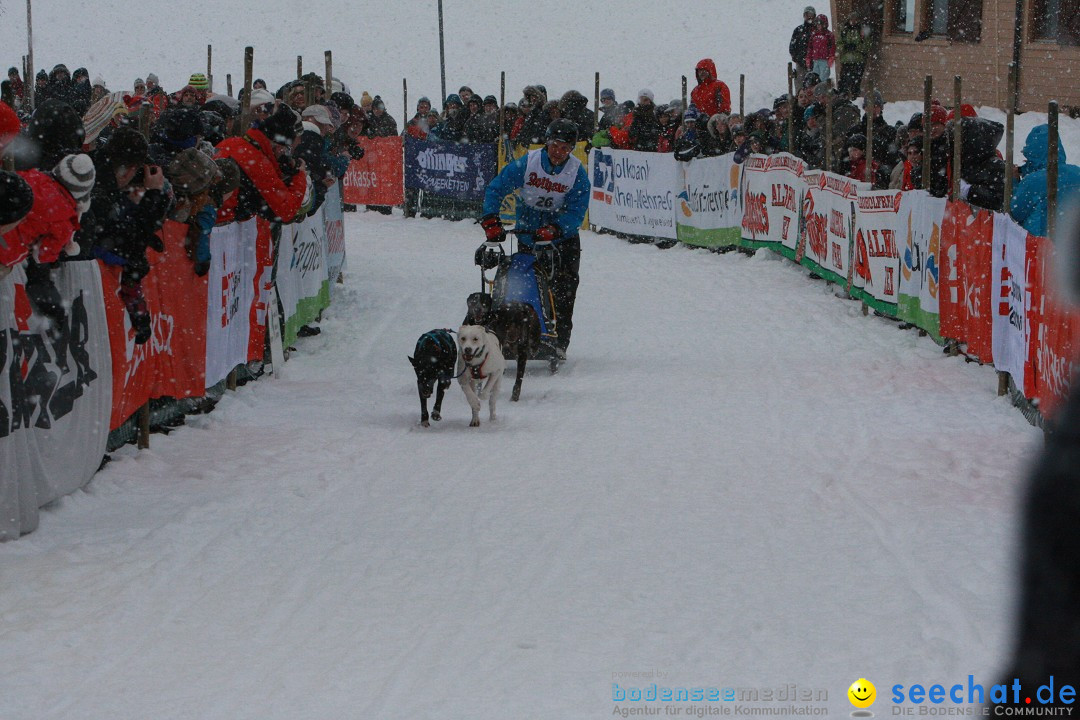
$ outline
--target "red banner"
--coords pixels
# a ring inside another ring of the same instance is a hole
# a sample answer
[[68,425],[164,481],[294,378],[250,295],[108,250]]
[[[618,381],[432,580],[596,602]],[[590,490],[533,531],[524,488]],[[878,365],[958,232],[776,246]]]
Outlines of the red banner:
[[404,177],[402,141],[400,137],[380,137],[359,140],[365,151],[363,159],[351,161],[343,181],[345,203],[375,205],[401,205],[404,201]]
[[256,222],[257,231],[256,240],[256,261],[257,269],[254,280],[254,302],[250,310],[248,361],[260,361],[264,359],[267,313],[266,306],[272,286],[273,252],[270,222],[258,216]]
[[152,336],[148,342],[138,346],[134,341],[135,334],[125,307],[119,297],[120,267],[100,263],[113,363],[113,402],[110,430],[118,427],[152,397],[202,397],[205,391],[206,324],[208,291],[206,278],[196,276],[184,245],[188,225],[167,221],[162,231],[165,253],[147,250],[151,271],[142,281],[143,291],[152,320]]
[[941,292],[939,296],[940,330],[942,337],[954,339],[966,344],[968,354],[978,357],[982,362],[992,362],[992,332],[993,322],[991,266],[992,262],[994,217],[990,211],[973,208],[963,202],[951,202],[947,204],[943,226],[941,256]]
[[1080,314],[1056,300],[1052,277],[1055,254],[1053,243],[1045,237],[1034,237],[1036,260],[1028,265],[1028,286],[1032,296],[1030,346],[1031,368],[1034,384],[1033,398],[1038,398],[1040,414],[1049,419],[1063,405],[1070,387],[1077,346],[1080,336]]

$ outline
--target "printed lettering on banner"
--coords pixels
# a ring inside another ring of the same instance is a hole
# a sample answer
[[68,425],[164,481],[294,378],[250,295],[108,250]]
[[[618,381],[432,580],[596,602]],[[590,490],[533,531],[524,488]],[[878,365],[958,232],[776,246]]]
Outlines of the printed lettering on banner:
[[676,224],[678,239],[687,244],[708,247],[717,247],[737,245],[741,236],[742,205],[740,197],[741,166],[734,163],[734,153],[722,156],[703,158],[677,163],[682,177],[681,190],[677,197]]
[[[852,227],[858,190],[869,190],[869,185],[832,173],[814,171],[803,174],[806,189],[803,196],[802,209],[803,222],[795,258],[826,279],[849,286],[853,237]],[[785,187],[774,185],[772,192],[774,205],[784,206],[790,193]]]
[[993,305],[994,311],[992,346],[994,365],[999,371],[1008,372],[1018,388],[1024,389],[1030,329],[1027,312],[1030,302],[1026,276],[1029,234],[1006,214],[996,214],[994,220],[993,247],[993,269],[992,276],[994,291]]
[[768,247],[794,260],[801,234],[800,221],[800,212],[807,186],[803,176],[808,170],[801,159],[786,153],[771,156],[751,155],[743,163],[741,186],[743,213],[741,227],[743,244],[752,247]]
[[899,266],[900,260],[897,239],[900,235],[901,223],[900,208],[902,191],[860,191],[856,199],[855,232],[851,262],[851,294],[876,310],[895,317],[900,273]]
[[254,218],[244,222],[215,227],[210,235],[211,264],[208,276],[208,301],[206,343],[206,385],[209,387],[224,379],[234,367],[247,362],[251,319],[251,308],[255,301],[255,278],[257,274],[256,242],[258,221]]
[[926,191],[903,192],[899,214],[904,232],[898,239],[898,248],[900,255],[900,282],[897,301],[897,317],[926,331],[940,343],[939,294],[940,270],[940,244],[946,201],[942,198],[931,197]]
[[677,163],[672,154],[594,148],[591,153],[591,189],[589,210],[591,222],[598,227],[633,235],[677,240],[675,221],[675,188],[679,177]]

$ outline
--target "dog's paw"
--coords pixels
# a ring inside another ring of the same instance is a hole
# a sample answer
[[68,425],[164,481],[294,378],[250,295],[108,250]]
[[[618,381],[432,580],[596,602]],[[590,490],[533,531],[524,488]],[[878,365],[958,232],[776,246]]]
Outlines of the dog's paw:
[[441,414],[438,412],[433,412],[431,415],[431,419],[435,421],[440,421],[441,419]]
[[481,422],[477,419],[475,419],[471,421],[469,426],[472,427],[479,427]]
[[423,427],[426,428],[430,426],[430,424],[428,420],[422,420],[420,424],[422,428]]

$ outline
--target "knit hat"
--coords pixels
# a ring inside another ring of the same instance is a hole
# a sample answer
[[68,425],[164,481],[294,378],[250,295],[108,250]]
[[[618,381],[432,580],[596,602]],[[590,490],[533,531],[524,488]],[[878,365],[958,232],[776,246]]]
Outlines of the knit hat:
[[685,112],[683,117],[684,121],[692,121],[696,122],[701,114],[695,105],[691,103],[687,108]]
[[273,103],[275,99],[273,95],[267,90],[263,89],[254,89],[251,93],[249,104],[249,108],[253,108]]
[[95,76],[92,82],[92,86],[96,87],[100,87],[104,88],[107,87],[104,79],[100,76]]
[[464,106],[458,94],[450,94],[446,99],[444,106],[450,105],[451,103],[455,103],[459,106]]
[[370,94],[366,90],[362,94],[360,104],[365,110],[369,108],[372,104],[373,100]]
[[31,163],[36,167],[51,167],[65,155],[81,148],[85,135],[83,123],[77,112],[67,103],[54,99],[50,99],[38,105],[26,128],[25,136],[31,141],[33,158]]
[[153,73],[147,74],[146,81],[148,83],[154,83],[155,85],[159,84],[159,79],[157,75]]
[[63,158],[53,171],[54,177],[67,189],[74,199],[80,214],[90,207],[90,195],[94,187],[96,176],[95,166],[89,155],[80,153],[68,155]]
[[121,127],[112,132],[104,150],[114,167],[121,165],[129,166],[139,166],[149,163],[147,142],[143,135],[133,128],[129,127]]
[[790,101],[790,98],[786,93],[774,99],[773,106],[774,111],[782,106],[788,105]]
[[281,105],[274,114],[262,122],[261,129],[270,140],[282,144],[292,143],[297,134],[297,129],[300,119],[289,106]]
[[201,73],[194,73],[189,77],[188,85],[190,85],[197,90],[209,90],[209,82],[206,76]]
[[498,102],[497,98],[493,95],[489,95],[484,97],[483,102],[484,105],[493,104],[497,106]]
[[43,68],[36,73],[36,79],[41,79],[48,80],[49,75]]
[[654,94],[652,90],[646,88],[638,91],[638,96],[639,102],[642,97],[648,98],[651,102],[655,102]]
[[134,87],[141,85],[145,86],[145,81],[141,78],[137,77],[134,81],[133,86]]
[[304,110],[301,117],[306,120],[311,120],[322,125],[333,125],[333,121],[327,108],[322,105],[311,105]]
[[175,190],[180,194],[190,196],[197,195],[222,178],[222,173],[212,158],[200,151],[193,148],[184,150],[176,155],[166,170],[166,175]]
[[355,104],[355,102],[351,96],[346,93],[338,91],[331,94],[330,101],[336,105],[342,112],[348,112]]
[[868,103],[869,107],[883,107],[885,103],[884,102],[882,94],[877,90],[875,90]]
[[848,137],[845,147],[849,148],[853,147],[861,149],[865,149],[867,143],[867,139],[865,135],[861,133],[855,133]]
[[803,76],[802,87],[804,89],[811,88],[817,85],[821,82],[820,76],[814,72],[808,72]]
[[34,197],[33,191],[25,180],[13,172],[0,171],[0,225],[6,225],[19,221],[29,213],[33,205]]
[[419,111],[419,106],[425,102],[430,108],[431,104],[430,98],[423,96],[418,99],[417,104],[417,108]]
[[948,112],[942,105],[931,105],[931,124],[938,124],[945,125],[948,121]]
[[606,88],[601,90],[600,97],[601,101],[609,98],[612,102],[616,102],[616,98],[614,90],[610,88]]
[[173,141],[182,141],[187,140],[203,133],[203,126],[200,111],[196,109],[181,106],[167,110],[162,116],[159,122],[160,127],[165,137]]
[[810,14],[816,17],[817,15],[816,9],[812,6],[806,6],[803,11],[803,15]]

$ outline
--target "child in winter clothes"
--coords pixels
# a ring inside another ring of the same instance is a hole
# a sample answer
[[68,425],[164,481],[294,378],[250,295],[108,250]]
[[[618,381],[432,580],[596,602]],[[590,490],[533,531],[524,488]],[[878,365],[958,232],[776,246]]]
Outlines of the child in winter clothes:
[[835,59],[836,47],[836,40],[834,35],[829,29],[829,22],[826,15],[822,14],[817,17],[815,29],[811,35],[807,52],[807,65],[811,71],[818,75],[821,82],[827,81],[830,76],[830,71]]

